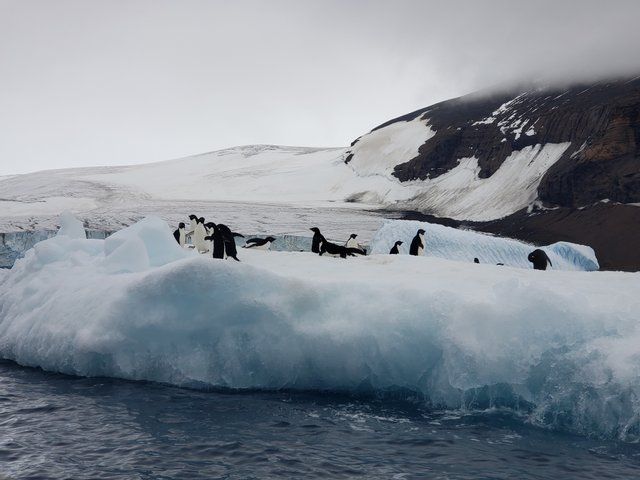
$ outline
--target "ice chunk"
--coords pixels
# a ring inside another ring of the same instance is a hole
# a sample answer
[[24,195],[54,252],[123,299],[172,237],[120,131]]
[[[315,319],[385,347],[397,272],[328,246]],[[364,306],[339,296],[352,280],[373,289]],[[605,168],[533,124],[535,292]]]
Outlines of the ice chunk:
[[69,211],[64,211],[60,216],[60,228],[57,235],[65,235],[71,238],[78,239],[82,239],[86,238],[86,233],[82,222],[75,218]]
[[[425,229],[425,255],[467,262],[477,258],[483,263],[495,264],[500,263],[511,266],[531,269],[532,265],[527,259],[528,254],[537,247],[523,242],[467,230],[462,230],[426,222],[395,220],[386,222],[375,235],[371,243],[371,254],[387,254],[396,241],[400,240],[405,243],[400,247],[401,253],[407,253],[412,239],[420,228]],[[543,248],[550,258],[554,269],[591,271],[600,269],[594,251],[590,247],[566,242],[559,242]]]

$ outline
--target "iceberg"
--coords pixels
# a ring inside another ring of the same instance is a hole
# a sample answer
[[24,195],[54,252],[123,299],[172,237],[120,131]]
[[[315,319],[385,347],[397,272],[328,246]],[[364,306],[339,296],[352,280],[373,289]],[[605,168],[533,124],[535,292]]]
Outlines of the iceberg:
[[400,392],[435,408],[470,409],[509,408],[534,424],[585,434],[640,440],[640,296],[640,275],[620,272],[540,271],[432,257],[377,255],[345,259],[321,257],[310,253],[240,250],[241,262],[217,260],[178,247],[166,222],[152,216],[103,240],[59,235],[39,243],[0,276],[0,356],[23,365],[80,376],[104,376],[161,382],[184,387],[261,390],[305,390],[377,395]]
[[[527,259],[528,254],[537,247],[523,242],[468,230],[463,230],[425,222],[401,220],[391,220],[385,222],[371,241],[371,254],[388,254],[391,248],[398,239],[404,242],[400,249],[401,253],[408,253],[411,241],[419,228],[425,229],[425,255],[466,262],[472,262],[474,258],[478,258],[480,263],[501,264],[517,267],[531,269],[532,265]],[[599,270],[599,265],[592,247],[565,242],[558,242],[542,248],[550,258],[554,269],[592,271]]]

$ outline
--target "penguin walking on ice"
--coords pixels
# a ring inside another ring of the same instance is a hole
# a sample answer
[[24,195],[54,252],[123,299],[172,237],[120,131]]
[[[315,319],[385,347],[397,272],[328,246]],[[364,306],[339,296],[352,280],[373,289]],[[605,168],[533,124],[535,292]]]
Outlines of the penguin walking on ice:
[[207,242],[205,241],[206,233],[206,229],[204,224],[205,220],[203,216],[197,219],[197,223],[193,233],[193,243],[196,249],[200,253],[206,253],[208,250]]
[[425,243],[424,239],[425,229],[419,229],[416,234],[412,240],[409,253],[414,256],[422,256],[424,253]]
[[269,236],[263,239],[259,238],[251,238],[247,240],[243,248],[252,248],[258,250],[270,250],[271,244],[275,241],[274,237]]
[[536,249],[528,255],[528,260],[533,264],[533,268],[537,270],[546,270],[547,266],[547,262],[551,266],[553,266],[550,259],[544,250]]
[[237,257],[237,249],[234,237],[240,237],[244,238],[245,237],[241,234],[231,231],[229,227],[223,224],[218,224],[217,226],[221,233],[224,240],[224,252],[227,257],[232,258],[237,261],[241,261]]
[[205,241],[211,242],[211,247],[210,251],[212,255],[212,258],[219,259],[224,259],[225,255],[225,247],[224,238],[222,233],[215,224],[212,223],[212,227],[211,228],[212,234],[205,237]]
[[310,228],[310,230],[314,232],[314,234],[312,240],[312,245],[311,250],[313,253],[317,253],[320,254],[320,244],[324,242],[326,242],[326,240],[317,227]]
[[174,237],[178,243],[181,247],[184,247],[186,242],[186,235],[185,224],[182,222],[180,222],[177,229],[173,232]]
[[396,241],[394,245],[391,249],[389,253],[390,254],[399,254],[399,249],[398,247],[404,243],[401,241]]
[[356,239],[357,235],[358,234],[351,234],[349,238],[345,243],[345,247],[359,250],[360,251],[362,255],[366,255],[366,250],[360,245]]

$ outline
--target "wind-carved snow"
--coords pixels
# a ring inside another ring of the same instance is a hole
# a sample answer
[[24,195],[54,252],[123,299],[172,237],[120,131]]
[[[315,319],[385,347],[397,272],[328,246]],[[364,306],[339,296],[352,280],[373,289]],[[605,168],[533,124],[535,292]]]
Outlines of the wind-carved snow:
[[375,175],[384,175],[390,177],[395,167],[416,157],[420,147],[437,133],[428,126],[428,120],[424,120],[419,117],[407,122],[396,122],[379,129],[375,130],[360,138],[351,150],[353,157],[349,164],[359,176]]
[[479,178],[480,167],[475,157],[460,159],[458,166],[438,177],[424,181],[426,187],[423,192],[413,200],[416,205],[425,210],[437,212],[440,216],[478,221],[490,220],[503,217],[526,207],[537,198],[537,188],[544,174],[563,154],[570,145],[570,142],[558,144],[550,144],[530,146],[511,154],[494,174],[487,178]]
[[192,387],[322,390],[354,392],[412,391],[430,405],[451,408],[490,408],[498,405],[516,410],[534,424],[633,440],[638,438],[640,406],[632,400],[640,394],[640,319],[640,275],[616,272],[539,271],[405,255],[376,255],[346,259],[320,257],[311,253],[240,251],[242,262],[215,260],[179,248],[165,222],[152,218],[119,233],[116,243],[58,236],[38,244],[7,273],[0,274],[0,356],[23,364],[69,374],[157,381]]

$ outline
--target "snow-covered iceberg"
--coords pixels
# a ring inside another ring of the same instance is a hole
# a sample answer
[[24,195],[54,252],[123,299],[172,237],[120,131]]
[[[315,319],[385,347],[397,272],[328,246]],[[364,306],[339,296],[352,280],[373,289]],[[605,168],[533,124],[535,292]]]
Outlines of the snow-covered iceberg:
[[[523,242],[467,230],[463,230],[425,222],[398,220],[386,221],[376,233],[371,243],[371,253],[376,254],[387,254],[396,241],[400,240],[404,242],[400,247],[400,253],[408,253],[411,241],[419,228],[425,229],[425,255],[466,262],[470,262],[477,257],[481,263],[501,264],[523,268],[533,268],[527,259],[528,254],[537,247]],[[594,271],[600,269],[594,250],[587,246],[564,242],[558,242],[542,248],[549,256],[553,265],[552,269]]]
[[181,386],[244,389],[293,389],[377,393],[404,392],[438,408],[511,408],[535,423],[585,433],[640,439],[640,296],[640,274],[606,272],[538,271],[425,257],[377,255],[342,260],[297,252],[240,251],[241,262],[215,260],[182,249],[173,241],[169,227],[159,219],[149,218],[102,241],[60,235],[39,243],[0,277],[0,356],[22,364],[70,374],[165,382]]

